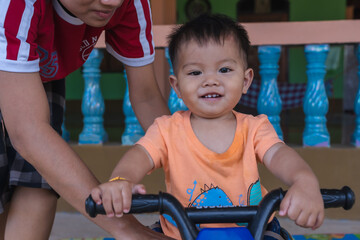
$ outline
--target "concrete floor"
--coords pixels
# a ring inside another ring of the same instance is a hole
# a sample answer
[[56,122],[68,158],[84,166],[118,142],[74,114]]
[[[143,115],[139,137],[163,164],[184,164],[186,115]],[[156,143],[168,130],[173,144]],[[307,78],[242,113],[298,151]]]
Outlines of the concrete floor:
[[[107,233],[79,213],[57,212],[50,240],[60,240],[66,238],[86,238],[107,237],[111,237]],[[284,218],[279,218],[280,222],[282,226],[289,231],[292,235],[313,234],[343,233],[360,233],[360,221],[338,220],[326,219],[323,225],[318,229],[314,231],[296,226],[292,221]],[[135,216],[145,225],[152,225],[158,218],[158,214],[143,214]]]

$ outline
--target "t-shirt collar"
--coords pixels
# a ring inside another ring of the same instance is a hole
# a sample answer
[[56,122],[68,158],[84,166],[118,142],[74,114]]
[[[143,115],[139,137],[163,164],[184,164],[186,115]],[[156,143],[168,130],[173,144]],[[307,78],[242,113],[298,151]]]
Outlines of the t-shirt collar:
[[80,25],[84,24],[84,22],[78,18],[75,17],[69,14],[64,8],[58,1],[59,0],[52,0],[53,6],[56,12],[62,19],[71,24],[76,25]]

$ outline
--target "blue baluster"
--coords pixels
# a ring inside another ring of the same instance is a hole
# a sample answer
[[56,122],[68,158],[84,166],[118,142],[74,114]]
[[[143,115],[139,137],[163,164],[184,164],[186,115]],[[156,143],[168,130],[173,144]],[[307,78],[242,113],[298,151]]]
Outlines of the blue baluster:
[[103,115],[105,110],[105,106],[100,87],[100,79],[101,75],[100,70],[100,64],[103,58],[103,54],[102,50],[94,49],[89,56],[88,60],[84,63],[83,70],[83,75],[85,83],[84,89],[84,93],[82,101],[82,112],[84,116],[83,122],[84,124],[83,129],[79,136],[79,144],[101,144],[107,141],[107,134],[104,129],[103,122]]
[[258,55],[260,64],[261,85],[257,105],[257,109],[259,114],[266,114],[269,120],[272,124],[280,139],[283,139],[283,134],[280,125],[280,115],[282,108],[282,103],[279,92],[277,84],[277,77],[279,73],[279,67],[278,63],[280,56],[281,50],[281,46],[260,46],[258,49]]
[[125,117],[125,127],[124,132],[122,135],[122,144],[125,145],[132,145],[136,143],[144,134],[144,131],[135,115],[134,111],[133,111],[129,96],[129,92],[127,76],[125,70],[124,72],[124,76],[126,83],[126,88],[125,95],[123,101],[123,110]]
[[358,89],[354,104],[354,109],[356,116],[356,125],[355,130],[352,136],[351,143],[356,147],[360,147],[360,44],[357,46],[356,53],[358,61],[358,78],[359,82]]
[[[169,97],[168,101],[168,105],[171,113],[173,113],[180,110],[188,110],[187,106],[184,104],[183,100],[179,98],[173,89],[174,88],[171,88]],[[170,58],[168,48],[166,48],[165,51],[165,56],[169,64],[169,73],[170,75],[174,75],[173,67]]]
[[[63,122],[61,127],[62,133],[62,138],[67,142],[71,141],[70,140],[70,134],[68,130],[66,129],[65,122],[65,114],[64,114],[63,118]],[[64,107],[64,111],[65,113],[65,108]]]
[[305,128],[303,134],[303,146],[326,147],[330,147],[330,137],[326,125],[327,120],[326,117],[329,105],[324,83],[324,79],[326,72],[326,68],[325,63],[329,49],[329,45],[326,44],[322,45],[305,45],[305,53],[307,61],[307,73],[308,79],[306,91],[304,99],[303,107],[305,115]]

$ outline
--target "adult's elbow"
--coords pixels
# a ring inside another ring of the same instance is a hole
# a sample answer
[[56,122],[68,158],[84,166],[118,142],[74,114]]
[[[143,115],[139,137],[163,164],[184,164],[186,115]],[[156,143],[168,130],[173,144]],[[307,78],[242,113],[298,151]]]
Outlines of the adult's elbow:
[[28,135],[28,130],[26,130],[23,126],[20,126],[16,127],[9,127],[7,130],[12,147],[25,159],[28,159],[30,155],[31,145],[30,147],[29,141],[31,141],[29,136]]

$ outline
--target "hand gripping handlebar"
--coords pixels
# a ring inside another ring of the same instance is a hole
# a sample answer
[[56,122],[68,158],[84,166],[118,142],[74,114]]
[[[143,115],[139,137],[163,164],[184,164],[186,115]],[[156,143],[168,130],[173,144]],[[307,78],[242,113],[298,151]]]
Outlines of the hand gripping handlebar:
[[[247,222],[249,230],[255,240],[262,240],[267,223],[273,212],[279,210],[279,205],[287,192],[280,189],[276,189],[266,194],[258,206],[218,207],[184,208],[178,200],[170,194],[161,192],[157,195],[150,194],[142,195],[133,195],[131,208],[129,213],[143,213],[158,212],[162,214],[166,213],[172,217],[176,223],[183,239],[196,239],[198,232],[195,224],[202,223],[230,223]],[[339,190],[335,189],[321,189],[321,193],[324,201],[324,208],[330,208],[342,207],[346,210],[351,209],[355,201],[355,197],[354,192],[346,186]],[[106,214],[102,205],[97,205],[90,196],[86,199],[85,208],[90,217],[94,217],[98,214]]]

